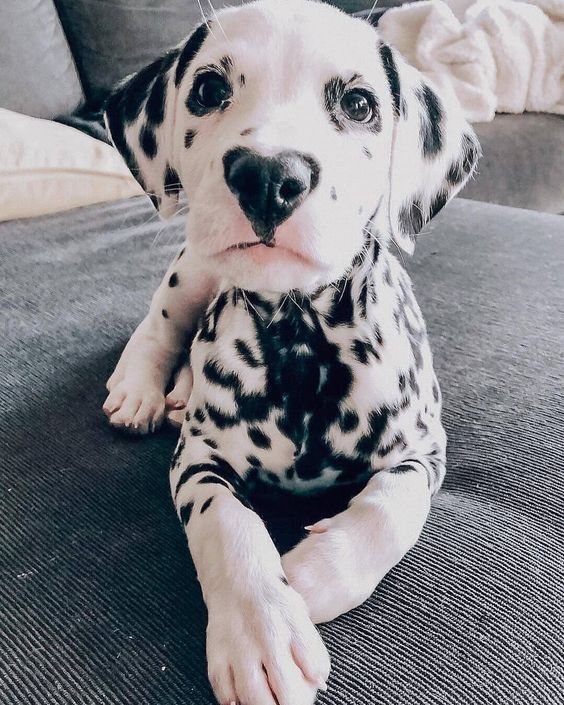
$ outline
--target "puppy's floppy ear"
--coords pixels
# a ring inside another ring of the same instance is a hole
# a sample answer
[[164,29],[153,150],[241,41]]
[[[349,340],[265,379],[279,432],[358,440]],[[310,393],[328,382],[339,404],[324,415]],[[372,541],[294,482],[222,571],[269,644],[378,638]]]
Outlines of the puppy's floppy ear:
[[417,233],[463,186],[472,174],[481,153],[478,141],[471,127],[466,121],[454,96],[448,100],[439,96],[422,74],[406,63],[398,53],[382,42],[379,47],[380,58],[386,73],[392,99],[394,122],[390,162],[390,182],[387,214],[392,236],[407,253],[413,253]]
[[177,102],[178,88],[191,61],[201,47],[208,33],[208,25],[202,24],[196,28],[184,43],[122,81],[111,94],[106,104],[104,115],[107,127],[115,146],[121,154],[133,175],[147,193],[162,217],[166,218],[173,214],[182,185],[176,168],[173,139]]

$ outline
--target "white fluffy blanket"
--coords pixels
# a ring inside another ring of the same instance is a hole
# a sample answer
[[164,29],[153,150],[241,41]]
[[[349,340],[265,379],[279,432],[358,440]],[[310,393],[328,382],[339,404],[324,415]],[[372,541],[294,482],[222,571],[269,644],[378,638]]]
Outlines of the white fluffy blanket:
[[379,29],[384,40],[396,47],[409,61],[431,79],[443,91],[453,89],[467,117],[472,122],[492,120],[496,112],[519,113],[525,111],[549,112],[564,114],[564,0],[448,0],[426,0],[405,5],[386,11],[379,23]]

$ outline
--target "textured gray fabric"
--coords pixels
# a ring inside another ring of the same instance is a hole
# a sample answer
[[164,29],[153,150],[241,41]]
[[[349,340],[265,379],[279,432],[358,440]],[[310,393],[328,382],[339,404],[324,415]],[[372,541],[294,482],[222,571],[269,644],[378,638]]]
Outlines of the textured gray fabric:
[[517,207],[564,214],[564,117],[546,114],[526,113],[521,115],[497,115],[493,122],[474,125],[482,146],[484,156],[480,162],[477,177],[465,187],[463,194],[466,198]]
[[52,0],[3,0],[0,4],[0,107],[42,118],[52,118],[61,114],[67,114],[75,110],[84,98],[72,56]]
[[[0,699],[1,705],[213,705],[206,677],[204,641],[205,611],[185,542],[169,497],[167,467],[176,434],[170,432],[139,440],[110,431],[101,413],[105,380],[181,239],[182,225],[177,219],[154,240],[161,227],[144,198],[44,218],[0,225],[0,271],[3,343],[0,352]],[[328,692],[318,698],[322,705],[561,705],[564,688],[564,552],[562,424],[564,218],[458,200],[448,207],[421,238],[411,269],[418,298],[427,320],[444,397],[444,418],[450,441],[447,478],[419,544],[385,580],[367,604],[321,628],[334,662]],[[283,547],[297,538],[296,528],[337,508],[346,498],[331,496],[301,502],[270,491],[254,499]]]

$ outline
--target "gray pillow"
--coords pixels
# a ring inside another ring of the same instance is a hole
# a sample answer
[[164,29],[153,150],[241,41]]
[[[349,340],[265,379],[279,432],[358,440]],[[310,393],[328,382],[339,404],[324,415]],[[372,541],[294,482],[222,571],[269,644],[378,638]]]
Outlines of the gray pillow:
[[27,114],[35,117],[52,118],[60,114],[72,112],[82,101],[84,97],[72,56],[52,0],[0,0],[0,107]]

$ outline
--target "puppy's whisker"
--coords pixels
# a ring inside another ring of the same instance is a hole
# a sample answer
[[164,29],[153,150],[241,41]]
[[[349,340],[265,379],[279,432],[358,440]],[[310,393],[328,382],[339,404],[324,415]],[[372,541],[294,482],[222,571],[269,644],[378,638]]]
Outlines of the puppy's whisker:
[[276,317],[283,307],[288,298],[289,294],[286,294],[283,298],[281,303],[278,309],[274,313],[272,318],[266,327],[269,328],[270,326],[274,321]]
[[203,9],[201,2],[201,0],[197,0],[198,4],[201,14],[203,20],[208,30],[215,40],[216,39],[217,39],[211,27],[211,25]]
[[242,289],[243,296],[245,300],[248,304],[254,310],[258,317],[262,320],[264,320],[263,316],[260,313],[256,308],[246,296],[245,292]]
[[374,2],[366,19],[367,22],[369,22],[375,10],[379,0],[374,0]]
[[304,310],[298,303],[296,299],[292,296],[292,292],[289,292],[288,294],[290,298],[290,299],[299,310],[305,315],[305,311]]
[[208,3],[214,16],[214,18],[221,30],[225,38],[228,39],[228,38],[223,27],[221,23],[214,7],[211,1],[212,0],[208,0]]

